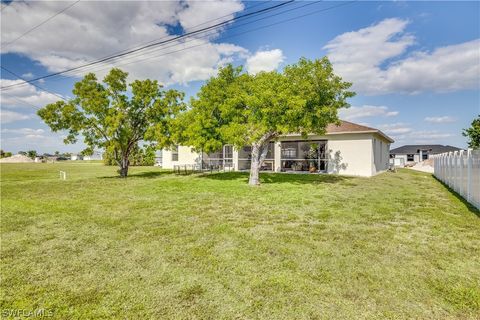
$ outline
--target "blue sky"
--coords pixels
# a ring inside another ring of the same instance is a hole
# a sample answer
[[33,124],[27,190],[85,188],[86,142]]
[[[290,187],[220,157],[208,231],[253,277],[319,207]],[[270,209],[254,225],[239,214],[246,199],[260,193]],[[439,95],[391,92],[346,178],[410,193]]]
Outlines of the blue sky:
[[[362,1],[351,3],[326,1],[318,3],[297,1],[271,14],[298,8],[254,23],[249,20],[234,23],[206,37],[193,39],[187,44],[176,43],[169,49],[154,52],[148,51],[138,56],[91,69],[101,76],[114,65],[129,71],[132,78],[156,78],[167,86],[182,90],[194,96],[204,81],[214,74],[218,67],[228,62],[245,65],[246,70],[253,73],[263,70],[281,69],[303,56],[312,59],[329,56],[338,74],[353,83],[357,96],[350,100],[352,107],[340,113],[343,119],[379,128],[397,140],[393,147],[405,144],[436,143],[466,147],[466,139],[460,134],[480,112],[480,2],[468,2],[384,2]],[[197,25],[221,17],[220,21],[279,3],[226,1],[220,2],[81,2],[17,40],[23,33],[73,2],[42,2],[20,3],[14,1],[2,10],[2,66],[26,78],[33,78],[81,64],[112,53],[186,30],[195,30]],[[41,152],[65,151],[74,152],[82,150],[83,145],[63,145],[61,133],[52,133],[35,114],[35,108],[56,100],[54,96],[27,84],[2,91],[1,109],[2,113],[1,139],[2,149],[12,151],[35,149]],[[88,70],[83,73],[36,82],[39,86],[68,98],[74,82]],[[12,75],[2,71],[2,86],[21,82]],[[185,50],[162,56],[158,55],[179,49]]]

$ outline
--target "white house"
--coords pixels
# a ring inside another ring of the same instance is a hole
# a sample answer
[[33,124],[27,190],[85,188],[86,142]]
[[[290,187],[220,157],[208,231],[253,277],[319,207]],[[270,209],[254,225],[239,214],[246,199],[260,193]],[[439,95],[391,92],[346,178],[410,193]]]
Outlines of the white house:
[[[312,135],[305,139],[300,134],[291,134],[283,136],[275,141],[270,142],[270,147],[262,170],[280,172],[295,172],[328,173],[361,176],[369,177],[388,169],[390,144],[395,141],[377,129],[368,127],[345,121],[341,121],[340,125],[328,125],[325,135]],[[172,150],[162,150],[162,168],[172,169],[176,166],[193,166],[205,168],[214,167],[222,167],[237,171],[249,170],[251,150],[248,146],[238,150],[229,145],[225,145],[222,150],[209,154],[194,151],[188,146],[178,146]]]
[[462,149],[448,145],[405,145],[394,149],[390,150],[390,158],[399,159],[405,164],[409,162],[420,162],[429,159],[433,155],[450,152],[460,151]]

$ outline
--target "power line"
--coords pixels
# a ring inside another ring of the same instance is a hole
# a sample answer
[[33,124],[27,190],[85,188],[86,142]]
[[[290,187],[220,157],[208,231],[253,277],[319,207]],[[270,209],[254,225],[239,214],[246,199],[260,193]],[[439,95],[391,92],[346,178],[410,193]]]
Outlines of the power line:
[[[33,83],[30,84],[36,87],[42,91],[52,94],[58,97],[63,100],[68,102],[68,100],[56,93],[50,91]],[[14,72],[7,69],[3,66],[0,65],[0,68],[5,71],[11,74],[21,80],[26,81],[24,78]]]
[[[138,56],[143,56],[143,55],[165,50],[169,48],[181,46],[187,44],[185,43],[196,41],[205,38],[207,38],[211,35],[216,33],[216,30],[209,30],[210,34],[205,32],[201,37],[196,37],[188,36],[194,38],[184,42],[171,44],[172,45],[150,48],[148,52],[142,51],[134,53],[123,58],[122,61],[127,60],[134,59]],[[253,20],[248,21],[242,24],[233,26],[234,27],[229,28],[229,31],[235,29],[254,23],[277,16],[281,15],[300,9],[313,5],[318,4],[324,0],[319,0],[317,1],[311,2],[289,9],[273,14]],[[74,76],[87,71],[93,72],[111,68],[110,66],[103,67],[101,66],[88,66],[77,69],[75,72],[67,72],[64,76]],[[120,66],[138,62],[155,58],[158,56],[162,56],[197,47],[202,46],[208,44],[201,44],[193,46],[159,55],[144,58],[130,62],[118,64],[114,64],[114,66]],[[233,35],[234,36],[220,37],[221,40],[235,37],[245,33],[251,32],[262,28],[257,28],[254,30],[248,31]],[[24,83],[19,85],[26,84]]]
[[79,0],[77,0],[77,1],[51,16],[37,25],[28,30],[22,34],[18,37],[11,41],[7,43],[2,44],[4,47],[9,45],[24,37],[26,35],[43,25],[57,16],[61,14],[72,7],[79,2],[81,1]]
[[26,100],[18,98],[13,96],[10,96],[7,98],[11,98],[23,104],[26,104],[36,109],[36,110],[40,110],[41,108],[26,101]]
[[[147,44],[153,43],[153,42],[168,38],[170,36],[165,36],[163,37],[154,39],[150,41],[141,44],[135,45],[137,46],[127,48],[127,49],[112,53],[106,56],[101,57],[100,59],[107,57],[116,53],[124,52]],[[190,28],[196,28],[206,24],[210,22],[216,21],[229,16],[236,13],[238,11],[233,11],[225,15],[212,19],[206,21],[196,25]],[[267,1],[258,3],[247,8],[246,10],[251,10],[251,9],[265,4],[275,0],[269,0]]]
[[[144,52],[146,51],[137,52],[122,59],[122,61],[127,60],[138,57],[138,56],[153,53],[158,51],[162,51],[169,48],[175,47],[186,44],[186,43],[202,39],[205,39],[216,33],[216,30],[210,30],[211,34],[207,33],[199,37],[194,37],[194,38],[181,43],[175,43],[169,46],[164,47],[164,46],[156,48],[148,49],[150,51]],[[290,12],[309,6],[317,4],[324,0],[317,0],[319,1],[310,2],[306,4],[289,9],[264,17],[259,18],[255,20],[248,21],[242,24],[233,26],[234,27],[229,28],[229,31],[251,24],[257,22]],[[82,67],[80,72],[85,72],[89,69],[91,73],[96,70],[104,70],[105,68],[98,69],[94,67],[90,67]],[[147,60],[151,58],[147,56],[146,58],[138,60],[133,61],[132,63],[140,61]],[[75,75],[79,74],[79,70],[72,73],[68,73],[68,75]],[[219,37],[223,40],[234,36],[228,36],[226,37]],[[117,66],[125,65],[131,63],[114,64]]]
[[[295,20],[318,13],[328,11],[340,7],[351,4],[360,0],[353,0],[353,1],[341,3],[330,7],[312,11],[305,14],[286,19],[278,22],[266,25],[256,28],[252,29],[232,35],[219,38],[223,40],[240,36],[241,35],[263,29],[283,23]],[[128,65],[134,63],[138,63],[138,62],[156,58],[164,56],[171,54],[176,53],[203,46],[208,45],[208,43],[205,43],[196,45],[172,51],[158,55],[145,58],[121,64],[114,65],[117,66]],[[110,68],[108,65],[107,67],[96,69],[96,71],[104,70]],[[165,47],[161,49],[166,49]]]
[[[152,43],[161,40],[170,38],[170,35],[159,38],[149,41],[117,52],[111,53],[108,55],[98,58],[98,60],[110,57],[110,56],[121,53],[141,47]],[[211,22],[216,21],[229,16],[237,12],[233,11],[228,14],[212,19],[206,21],[196,25],[190,28],[190,29],[199,27],[203,25],[207,24]],[[251,10],[251,9],[265,4],[275,0],[269,0],[267,1],[258,3],[247,8],[246,10]],[[132,55],[134,56],[143,54],[146,52],[140,51]],[[90,66],[86,66],[84,67],[80,66],[79,69],[87,68]],[[213,30],[212,35],[216,32],[218,32],[214,29],[211,30]],[[154,49],[150,52],[158,50],[158,48]],[[78,74],[78,72],[74,72],[73,75]],[[192,36],[186,36],[186,38],[190,37]],[[130,54],[128,58],[132,57],[131,56]],[[67,71],[66,71],[66,73],[71,73]]]
[[[295,1],[296,0],[289,0],[279,4],[242,15],[213,25],[208,27],[202,28],[194,31],[188,32],[178,36],[171,38],[167,40],[156,42],[134,49],[108,57],[93,61],[89,63],[58,72],[35,78],[24,82],[25,83],[31,83],[43,79],[49,78],[58,75],[77,70],[84,67],[93,65],[113,59],[117,58],[148,48],[160,45],[184,38],[202,32],[222,26],[240,19],[259,14],[273,10],[286,5]],[[2,87],[0,89],[5,89],[11,87],[18,86],[24,83],[18,83],[19,84],[15,84]]]
[[[354,0],[349,2],[343,2],[339,4],[313,11],[297,16],[266,25],[228,36],[225,36],[218,38],[223,40],[240,36],[241,35],[270,27],[295,20],[318,13],[328,11],[340,7],[352,4],[360,0]],[[138,60],[133,61],[126,63],[120,64],[114,66],[129,65],[127,64],[137,63],[141,61],[152,59],[187,50],[203,46],[208,45],[208,43],[204,43],[202,44],[196,45],[164,53],[164,54],[148,57]],[[111,68],[108,66],[96,70],[100,71],[106,69]],[[269,17],[265,17],[260,19],[255,20],[254,22],[268,18]],[[298,8],[291,9],[286,11],[291,11],[297,9]],[[169,47],[179,46],[179,44],[174,45]],[[21,83],[17,85],[22,85],[27,83]],[[161,48],[161,49],[166,49],[170,47]],[[196,38],[192,40],[198,40]],[[321,2],[321,0],[316,2]],[[281,14],[279,13],[274,15]],[[303,7],[307,5],[301,6]],[[281,13],[285,13],[285,11]]]
[[[206,21],[196,25],[190,28],[195,28],[206,24],[210,22],[216,21],[229,16],[236,13],[236,11],[233,11],[225,15],[212,19]],[[169,38],[169,36],[165,36],[165,37],[158,38],[147,42],[137,46],[128,48],[127,49],[116,52],[117,53],[125,52],[126,51],[137,48],[139,46],[148,44],[164,39]],[[245,10],[250,10],[256,7],[263,5],[272,1],[274,0],[269,0],[265,2],[261,2],[251,6],[250,6]],[[98,59],[101,59],[105,58],[116,53],[112,53],[110,54],[102,57]],[[28,84],[28,82],[23,82],[25,83],[19,83],[18,86],[22,86],[23,85]],[[2,10],[8,6],[6,4],[2,9]],[[2,87],[0,89],[4,89],[7,87]],[[73,73],[73,75],[77,74],[78,73]]]

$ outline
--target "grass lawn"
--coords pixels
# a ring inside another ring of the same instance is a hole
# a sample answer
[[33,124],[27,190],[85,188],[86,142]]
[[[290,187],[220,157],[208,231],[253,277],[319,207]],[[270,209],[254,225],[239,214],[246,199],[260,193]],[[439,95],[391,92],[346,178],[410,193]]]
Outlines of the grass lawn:
[[[243,173],[180,176],[155,168],[132,168],[129,179],[116,178],[115,168],[94,164],[63,163],[59,164],[1,164],[1,308],[4,315],[12,310],[49,310],[55,319],[400,319],[480,319],[480,214],[428,174],[407,170],[382,174],[372,178],[357,178],[321,175],[262,174],[263,185],[255,189],[246,185],[247,175]],[[67,181],[58,180],[59,170],[67,171]]]

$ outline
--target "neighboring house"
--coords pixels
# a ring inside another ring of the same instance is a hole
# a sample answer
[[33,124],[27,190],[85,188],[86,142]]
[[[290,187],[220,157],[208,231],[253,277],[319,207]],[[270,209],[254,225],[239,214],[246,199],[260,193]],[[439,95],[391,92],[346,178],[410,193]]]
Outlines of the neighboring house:
[[72,154],[70,157],[71,160],[83,160],[87,161],[92,160],[103,160],[103,156],[102,152],[98,151],[94,151],[92,155],[87,155],[89,156],[78,154]]
[[405,164],[409,162],[420,162],[428,159],[432,155],[448,152],[462,150],[459,148],[447,145],[406,145],[390,150],[390,158],[403,159],[402,162]]
[[[262,169],[266,171],[285,172],[296,172],[329,173],[362,176],[372,176],[388,169],[390,143],[395,142],[380,130],[341,120],[340,125],[328,125],[325,135],[310,135],[306,140],[300,134],[291,134],[280,137],[275,141],[270,142],[270,146]],[[237,171],[241,171],[250,169],[251,147],[247,146],[238,151],[230,145],[225,145],[222,150],[209,154],[193,151],[191,147],[185,146],[178,146],[173,149],[165,149],[162,153],[162,168],[172,169],[177,165],[195,166],[204,168],[217,167],[223,167]]]

